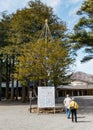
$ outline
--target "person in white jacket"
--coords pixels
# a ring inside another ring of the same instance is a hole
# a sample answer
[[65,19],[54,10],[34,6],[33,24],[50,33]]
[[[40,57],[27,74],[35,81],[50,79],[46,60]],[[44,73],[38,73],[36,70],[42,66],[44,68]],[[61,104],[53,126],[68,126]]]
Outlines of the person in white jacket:
[[63,102],[65,107],[67,119],[68,118],[69,120],[70,116],[70,112],[69,105],[71,101],[71,99],[67,93],[65,100],[64,98],[64,102]]

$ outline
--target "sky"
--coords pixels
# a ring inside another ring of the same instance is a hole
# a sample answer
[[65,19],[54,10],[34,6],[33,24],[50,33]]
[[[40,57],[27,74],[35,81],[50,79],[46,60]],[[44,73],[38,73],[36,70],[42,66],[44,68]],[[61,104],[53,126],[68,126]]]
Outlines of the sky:
[[[66,24],[69,30],[69,32],[71,32],[74,26],[78,21],[79,20],[79,16],[77,14],[76,16],[76,11],[80,8],[82,4],[85,0],[40,0],[44,3],[53,8],[54,13],[61,19],[65,22],[66,22]],[[27,3],[31,0],[0,0],[0,13],[4,11],[7,11],[8,14],[15,13],[17,9],[21,9],[25,7],[27,7],[28,4]],[[92,68],[93,64],[93,60],[90,61],[86,63],[82,63],[82,65],[80,61],[85,54],[83,50],[80,51],[78,51],[78,56],[76,62],[76,67],[74,69],[77,73],[77,71],[81,71],[89,74],[93,74],[93,68],[92,70],[93,66]]]

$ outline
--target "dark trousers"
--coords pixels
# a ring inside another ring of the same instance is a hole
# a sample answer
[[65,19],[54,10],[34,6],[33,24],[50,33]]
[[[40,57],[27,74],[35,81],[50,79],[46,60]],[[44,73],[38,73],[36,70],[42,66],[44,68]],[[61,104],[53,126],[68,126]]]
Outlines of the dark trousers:
[[77,110],[76,109],[73,109],[71,110],[72,122],[76,121],[74,122],[77,122]]

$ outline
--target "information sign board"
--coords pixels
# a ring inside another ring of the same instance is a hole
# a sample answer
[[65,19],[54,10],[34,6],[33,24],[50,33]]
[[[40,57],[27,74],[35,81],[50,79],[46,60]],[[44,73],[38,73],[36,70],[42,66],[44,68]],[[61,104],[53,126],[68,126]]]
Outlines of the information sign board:
[[45,86],[43,87],[38,87],[38,108],[42,108],[55,107],[55,87]]

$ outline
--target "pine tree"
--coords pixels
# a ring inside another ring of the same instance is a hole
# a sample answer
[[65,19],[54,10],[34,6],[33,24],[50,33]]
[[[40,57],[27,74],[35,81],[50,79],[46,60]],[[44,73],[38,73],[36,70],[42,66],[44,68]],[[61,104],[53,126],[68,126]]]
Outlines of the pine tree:
[[74,27],[74,34],[70,37],[74,40],[71,40],[75,43],[76,43],[74,47],[76,48],[74,49],[81,49],[79,48],[84,47],[85,49],[85,53],[88,55],[84,55],[86,56],[82,59],[82,63],[83,62],[93,59],[93,0],[86,0],[82,5],[80,9],[77,13],[77,14],[81,16],[81,17],[78,22]]

